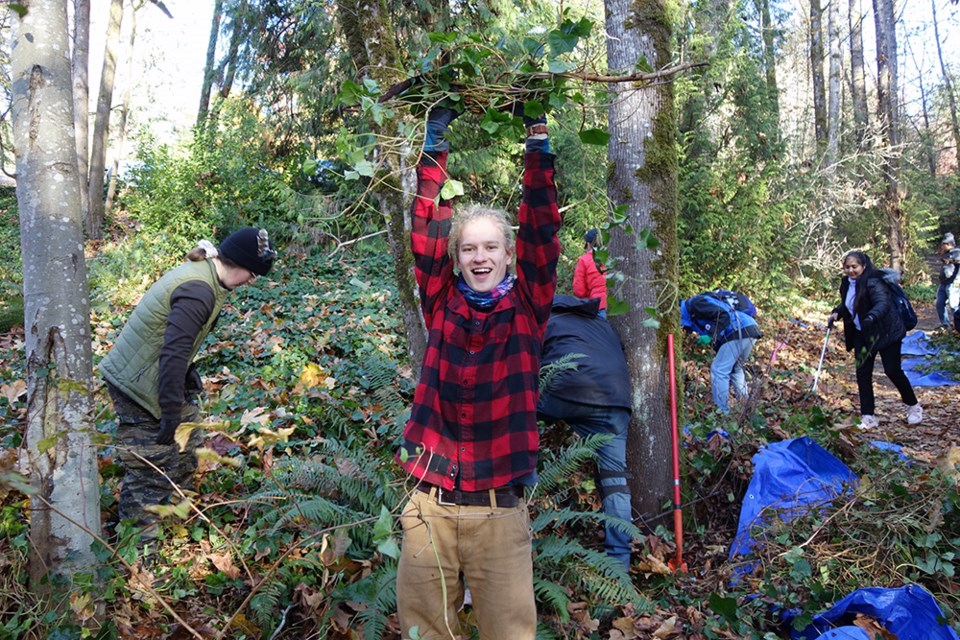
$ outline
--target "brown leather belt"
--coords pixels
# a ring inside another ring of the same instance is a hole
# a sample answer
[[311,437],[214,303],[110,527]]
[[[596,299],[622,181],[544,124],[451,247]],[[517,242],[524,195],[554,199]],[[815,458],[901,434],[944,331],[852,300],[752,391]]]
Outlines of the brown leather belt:
[[416,490],[430,495],[436,499],[437,504],[445,506],[476,506],[506,508],[512,508],[518,506],[524,495],[524,490],[522,486],[508,486],[487,491],[469,492],[458,490],[448,490],[438,486],[422,482],[417,485]]

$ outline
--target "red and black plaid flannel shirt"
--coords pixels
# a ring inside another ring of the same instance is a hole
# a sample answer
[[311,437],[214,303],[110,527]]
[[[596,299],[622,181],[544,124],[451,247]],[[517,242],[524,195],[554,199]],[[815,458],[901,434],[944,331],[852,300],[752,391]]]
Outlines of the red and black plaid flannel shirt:
[[557,236],[561,221],[554,178],[554,155],[532,151],[525,154],[524,193],[518,216],[519,229],[516,243],[517,279],[513,288],[490,311],[472,309],[457,288],[454,264],[447,252],[452,210],[448,201],[435,202],[445,177],[446,151],[424,154],[418,167],[418,191],[413,210],[412,248],[422,307],[428,331],[428,345],[398,461],[412,476],[443,488],[479,491],[502,487],[536,469],[539,438],[536,415],[542,342],[556,286],[556,267],[561,248]]

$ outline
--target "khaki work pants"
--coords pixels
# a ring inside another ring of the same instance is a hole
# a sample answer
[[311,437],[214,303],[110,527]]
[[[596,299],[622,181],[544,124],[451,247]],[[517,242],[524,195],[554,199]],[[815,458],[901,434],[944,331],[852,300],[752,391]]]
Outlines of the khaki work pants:
[[399,620],[403,637],[409,637],[410,629],[416,625],[423,640],[455,640],[461,636],[457,613],[463,604],[465,580],[469,588],[481,640],[534,640],[536,635],[536,610],[534,597],[529,516],[525,502],[513,508],[438,505],[432,489],[430,494],[415,491],[404,508],[401,519],[404,532],[398,572],[397,596]]

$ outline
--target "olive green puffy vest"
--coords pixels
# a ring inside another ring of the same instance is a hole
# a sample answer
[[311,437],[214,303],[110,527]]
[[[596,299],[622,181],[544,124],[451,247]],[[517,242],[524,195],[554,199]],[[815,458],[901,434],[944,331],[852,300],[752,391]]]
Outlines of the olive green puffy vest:
[[100,363],[99,369],[104,378],[157,418],[161,417],[158,386],[159,372],[159,358],[170,309],[170,298],[177,287],[187,282],[198,280],[208,283],[214,292],[215,302],[213,311],[195,339],[188,361],[192,362],[222,308],[229,290],[221,285],[213,261],[204,260],[196,262],[187,262],[169,271],[149,289],[134,310],[108,354]]

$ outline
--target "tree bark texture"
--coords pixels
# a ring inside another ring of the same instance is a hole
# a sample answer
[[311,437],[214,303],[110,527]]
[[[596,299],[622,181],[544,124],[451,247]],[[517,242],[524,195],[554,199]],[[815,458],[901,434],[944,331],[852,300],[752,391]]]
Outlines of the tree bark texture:
[[841,85],[841,47],[839,31],[839,23],[838,0],[829,0],[827,21],[828,47],[829,53],[827,131],[825,165],[828,179],[831,185],[836,174],[836,166],[839,150]]
[[851,72],[851,92],[853,107],[853,113],[858,150],[864,150],[869,123],[865,71],[862,28],[863,22],[862,0],[849,0],[849,13]]
[[209,117],[210,123],[207,130],[213,130],[219,119],[219,114],[225,100],[229,97],[236,74],[241,43],[245,42],[249,34],[250,28],[250,19],[248,13],[248,0],[241,0],[232,13],[230,42],[227,54],[221,62],[215,74],[218,79],[219,85]]
[[817,161],[819,162],[827,139],[827,117],[825,84],[823,66],[824,56],[821,0],[810,0],[810,19],[809,34],[813,105],[814,109],[814,123]]
[[16,24],[12,58],[13,98],[12,106],[18,179],[16,190],[19,209],[23,275],[27,388],[26,470],[35,492],[31,497],[31,582],[40,593],[70,588],[69,576],[95,566],[91,532],[100,535],[100,521],[97,458],[92,442],[90,383],[92,375],[91,337],[74,124],[66,8],[64,0],[33,0],[25,17]]
[[117,129],[117,141],[112,158],[107,191],[104,207],[104,214],[106,218],[111,215],[116,194],[120,159],[123,155],[127,137],[127,127],[134,75],[135,45],[137,33],[137,12],[142,6],[142,2],[128,5],[129,13],[129,37],[126,49],[126,58],[125,65],[128,70],[128,77],[120,110],[120,118]]
[[763,55],[767,94],[771,108],[774,112],[775,122],[779,122],[780,109],[779,104],[779,90],[776,77],[776,63],[777,59],[775,47],[775,28],[773,24],[768,0],[754,0],[761,23],[761,39],[763,46]]
[[106,35],[104,57],[91,148],[89,174],[89,209],[88,238],[96,240],[102,238],[102,226],[104,218],[104,184],[106,161],[106,150],[108,141],[113,91],[115,79],[117,50],[121,34],[123,11],[123,0],[112,0]]
[[[628,225],[611,230],[610,251],[624,280],[617,295],[629,302],[630,312],[611,318],[624,343],[633,386],[633,414],[628,440],[628,465],[633,506],[646,526],[654,527],[663,517],[662,506],[671,500],[671,431],[666,344],[666,335],[678,332],[677,161],[675,141],[676,129],[673,86],[668,82],[655,87],[640,89],[622,84],[612,85],[608,119],[611,136],[608,148],[608,196],[612,207],[626,206]],[[671,11],[676,9],[668,0],[605,0],[608,63],[612,73],[630,72],[643,55],[655,69],[667,65],[671,59]],[[646,228],[661,241],[656,250],[638,248],[636,235]],[[657,309],[660,322],[658,329],[643,325],[648,307]]]
[[887,220],[891,268],[902,272],[906,248],[903,214],[899,184],[900,172],[900,145],[898,91],[898,68],[895,26],[896,19],[892,0],[873,0],[876,30],[878,78],[877,92],[878,98],[878,114],[883,128],[886,147],[882,156],[881,169],[886,185],[883,204]]
[[[426,330],[420,309],[413,269],[413,262],[409,234],[411,224],[408,219],[410,206],[403,196],[401,173],[413,169],[405,166],[400,149],[382,144],[376,151],[378,168],[375,182],[371,188],[372,195],[377,201],[386,225],[387,237],[393,257],[394,269],[406,329],[410,364],[414,371],[419,372],[426,348]],[[393,34],[390,15],[383,0],[339,0],[338,14],[351,56],[356,65],[361,77],[369,77],[377,81],[381,87],[388,87],[402,79],[397,72],[403,68]],[[378,130],[379,138],[389,141],[399,138],[396,120],[389,119]]]
[[951,127],[954,143],[954,150],[956,165],[956,172],[960,175],[960,121],[958,121],[958,113],[952,78],[944,61],[942,44],[939,29],[939,22],[936,7],[936,0],[931,0],[932,14],[936,45],[937,52],[945,89],[948,99],[948,103],[951,120]]
[[205,62],[203,80],[196,124],[198,128],[202,126],[207,115],[214,76],[216,49],[222,15],[223,0],[215,0],[214,8],[209,36]]
[[74,115],[76,138],[78,173],[80,177],[81,215],[87,229],[90,228],[88,188],[87,176],[89,164],[89,34],[90,24],[90,0],[74,0],[74,26],[72,59]]

